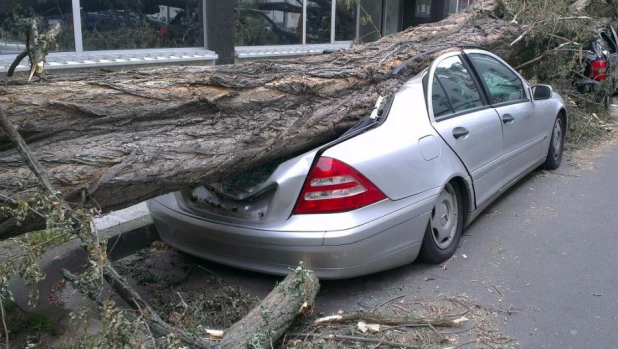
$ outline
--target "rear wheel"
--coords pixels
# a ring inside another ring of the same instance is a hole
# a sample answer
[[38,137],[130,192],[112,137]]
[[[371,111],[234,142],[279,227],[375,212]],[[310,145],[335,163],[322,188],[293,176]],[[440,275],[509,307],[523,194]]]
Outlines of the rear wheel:
[[543,169],[548,170],[555,170],[560,166],[563,153],[564,134],[564,120],[562,116],[558,116],[555,121],[552,133],[551,140],[546,160],[542,167]]
[[434,263],[440,263],[449,259],[456,252],[463,229],[463,217],[464,219],[462,196],[458,186],[448,183],[441,191],[432,210],[419,255],[419,260],[423,262]]

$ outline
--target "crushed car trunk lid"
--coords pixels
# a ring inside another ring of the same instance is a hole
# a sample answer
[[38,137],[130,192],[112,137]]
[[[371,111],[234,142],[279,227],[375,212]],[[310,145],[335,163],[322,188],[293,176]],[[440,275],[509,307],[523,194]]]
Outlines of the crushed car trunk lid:
[[269,222],[285,220],[290,216],[305,180],[316,159],[328,148],[364,132],[378,125],[385,119],[393,98],[384,99],[380,97],[371,113],[337,139],[320,147],[290,159],[281,159],[247,171],[232,179],[218,183],[209,184],[179,193],[189,210],[198,213],[206,218],[210,217],[219,219],[223,218],[231,222]]

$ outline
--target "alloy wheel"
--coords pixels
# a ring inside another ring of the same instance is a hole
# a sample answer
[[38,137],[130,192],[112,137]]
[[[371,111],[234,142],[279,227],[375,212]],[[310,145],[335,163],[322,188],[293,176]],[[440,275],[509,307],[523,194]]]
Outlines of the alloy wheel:
[[439,195],[437,201],[437,203],[432,210],[431,215],[430,225],[433,239],[437,247],[441,249],[447,249],[452,243],[457,231],[459,210],[458,206],[456,193],[451,183],[448,183]]
[[553,131],[552,148],[553,146],[553,157],[557,160],[560,156],[561,155],[563,135],[562,128],[562,119],[558,118],[555,123]]

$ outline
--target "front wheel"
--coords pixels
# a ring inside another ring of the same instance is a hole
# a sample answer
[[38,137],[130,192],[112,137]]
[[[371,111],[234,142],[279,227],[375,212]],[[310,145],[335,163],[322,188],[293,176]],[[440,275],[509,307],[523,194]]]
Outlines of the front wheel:
[[448,183],[441,191],[431,212],[430,219],[423,240],[420,253],[418,257],[420,261],[434,264],[441,263],[449,259],[456,252],[463,229],[464,218],[462,196],[458,186]]
[[546,170],[555,170],[560,166],[563,153],[563,147],[565,131],[564,126],[564,121],[562,117],[558,116],[555,121],[552,133],[551,140],[546,160],[544,164],[541,167]]

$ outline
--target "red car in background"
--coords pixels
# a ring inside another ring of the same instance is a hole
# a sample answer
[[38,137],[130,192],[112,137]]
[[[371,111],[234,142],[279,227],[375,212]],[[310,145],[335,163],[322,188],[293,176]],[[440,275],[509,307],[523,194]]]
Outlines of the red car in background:
[[582,46],[585,53],[582,64],[583,70],[575,73],[576,79],[575,84],[580,92],[593,92],[597,93],[601,96],[603,105],[608,109],[611,97],[616,91],[616,81],[618,77],[618,36],[615,27],[608,27],[597,30],[592,40]]

